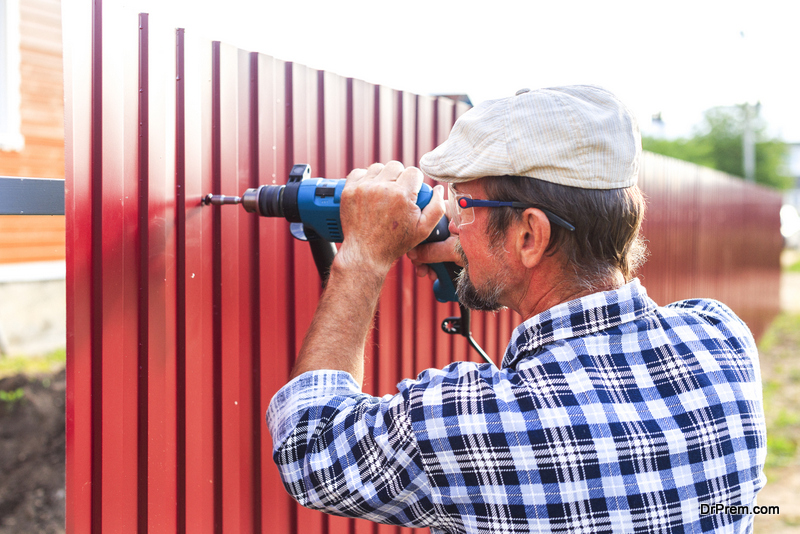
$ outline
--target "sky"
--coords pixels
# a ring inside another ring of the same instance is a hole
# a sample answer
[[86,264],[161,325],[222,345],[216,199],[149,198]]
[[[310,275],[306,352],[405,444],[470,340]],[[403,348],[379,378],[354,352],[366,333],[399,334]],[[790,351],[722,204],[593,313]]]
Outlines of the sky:
[[800,0],[672,0],[668,1],[510,0],[473,1],[405,0],[401,2],[374,0],[130,0],[125,3],[201,35],[284,60],[402,90],[423,94],[467,94],[474,103],[513,95],[519,89],[582,83],[600,85],[612,91],[634,112],[644,133],[655,133],[651,118],[659,112],[664,122],[663,134],[670,138],[690,135],[702,121],[703,112],[710,107],[761,102],[760,113],[769,126],[768,133],[789,142],[800,142],[800,112],[798,24],[800,20]]

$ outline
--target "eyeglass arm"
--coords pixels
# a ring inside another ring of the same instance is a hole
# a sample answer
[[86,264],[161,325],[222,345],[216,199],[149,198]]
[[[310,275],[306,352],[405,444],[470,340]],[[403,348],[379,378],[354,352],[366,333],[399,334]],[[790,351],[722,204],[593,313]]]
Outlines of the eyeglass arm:
[[550,222],[571,231],[575,231],[575,227],[570,223],[547,209],[533,205],[515,201],[498,201],[492,200],[474,199],[467,197],[461,197],[458,202],[461,208],[465,209],[472,207],[508,207],[520,209],[534,208],[539,209],[545,214]]

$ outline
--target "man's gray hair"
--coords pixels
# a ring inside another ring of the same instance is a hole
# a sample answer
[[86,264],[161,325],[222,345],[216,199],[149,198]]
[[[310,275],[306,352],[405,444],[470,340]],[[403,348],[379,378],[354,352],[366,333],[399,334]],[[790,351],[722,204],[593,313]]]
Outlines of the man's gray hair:
[[[574,273],[575,283],[587,291],[595,292],[615,287],[620,273],[627,283],[646,260],[647,252],[640,230],[645,210],[645,200],[638,186],[616,189],[585,189],[555,184],[541,180],[524,177],[502,176],[484,180],[484,190],[489,200],[518,201],[548,209],[576,227],[574,232],[551,223],[550,241],[546,250],[546,254],[562,253],[566,261],[565,267]],[[511,208],[490,209],[488,227],[493,243],[503,243],[508,228],[513,221],[520,219],[523,210]]]

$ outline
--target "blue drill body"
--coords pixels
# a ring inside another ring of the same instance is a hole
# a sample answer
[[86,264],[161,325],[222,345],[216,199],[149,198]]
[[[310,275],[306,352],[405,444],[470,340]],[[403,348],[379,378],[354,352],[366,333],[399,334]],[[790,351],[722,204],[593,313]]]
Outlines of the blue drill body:
[[[319,237],[327,241],[339,243],[343,242],[340,214],[341,195],[346,181],[342,179],[311,178],[303,181],[300,186],[297,193],[297,204],[301,221],[305,226],[313,229]],[[418,195],[416,204],[421,209],[428,205],[432,197],[432,188],[423,183]],[[449,236],[449,232],[441,238],[445,239]],[[430,240],[441,240],[428,238]]]
[[[266,217],[283,217],[292,224],[291,232],[296,238],[309,241],[315,261],[324,281],[337,248],[330,243],[341,243],[344,237],[341,225],[340,211],[341,195],[346,183],[345,179],[310,178],[310,166],[306,164],[295,164],[285,185],[264,185],[247,190],[241,197],[208,194],[202,202],[206,204],[220,205],[229,204],[242,204],[245,210]],[[454,281],[460,269],[453,263],[430,264],[438,278],[433,287],[436,298],[441,302],[457,302]],[[442,241],[449,237],[447,217],[442,217],[430,235],[423,243]],[[423,182],[418,194],[416,203],[422,210],[432,199],[432,188]]]

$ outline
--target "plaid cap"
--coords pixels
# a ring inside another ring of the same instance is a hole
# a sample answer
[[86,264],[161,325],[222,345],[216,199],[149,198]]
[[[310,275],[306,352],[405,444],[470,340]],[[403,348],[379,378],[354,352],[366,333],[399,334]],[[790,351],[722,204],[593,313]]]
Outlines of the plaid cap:
[[487,176],[526,176],[558,184],[588,189],[613,189],[636,185],[641,151],[641,137],[635,117],[613,94],[599,87],[580,85],[520,91],[513,97],[483,102],[462,115],[456,122],[447,140],[434,150],[421,157],[420,167],[423,172],[436,180],[448,182],[464,182]]

